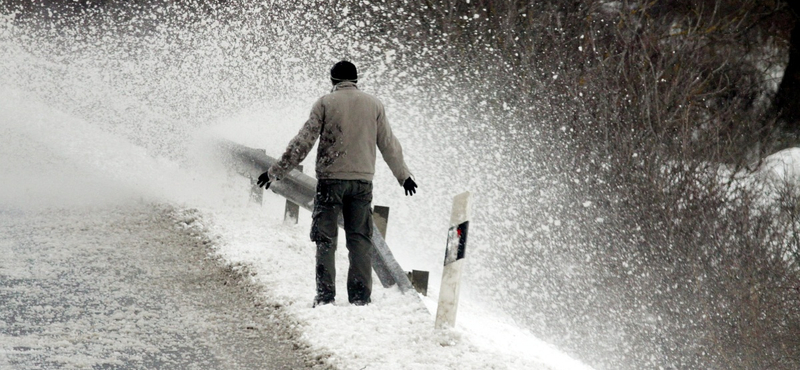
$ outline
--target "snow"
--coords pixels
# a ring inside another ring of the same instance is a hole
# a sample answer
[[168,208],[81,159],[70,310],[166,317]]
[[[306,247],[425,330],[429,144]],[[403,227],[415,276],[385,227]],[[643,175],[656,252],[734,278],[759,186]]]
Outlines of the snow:
[[[408,82],[409,71],[385,65],[398,58],[395,50],[385,49],[367,71],[366,91],[383,91],[393,126],[407,153],[421,189],[413,198],[405,198],[386,167],[378,168],[374,204],[392,205],[387,241],[403,267],[431,271],[429,297],[382,288],[375,277],[373,303],[366,307],[351,307],[341,292],[335,305],[311,308],[314,291],[314,244],[308,240],[310,215],[302,210],[299,225],[283,224],[283,198],[268,193],[261,207],[250,202],[248,180],[232,174],[204,148],[203,138],[224,138],[279,154],[303,122],[313,101],[330,86],[311,71],[324,71],[331,59],[343,52],[314,44],[315,37],[281,30],[288,38],[267,48],[254,43],[263,54],[251,59],[228,56],[218,46],[235,45],[246,32],[238,28],[177,24],[172,38],[130,41],[121,30],[108,29],[109,42],[91,45],[92,35],[64,46],[72,51],[50,46],[0,21],[0,63],[0,80],[0,214],[13,218],[28,212],[50,213],[75,230],[100,223],[106,234],[75,233],[80,239],[62,242],[45,227],[29,229],[48,240],[56,256],[59,247],[84,247],[97,258],[119,240],[108,230],[125,231],[116,218],[90,218],[75,209],[130,210],[131,204],[165,204],[182,210],[176,216],[193,236],[213,240],[214,251],[224,262],[263,289],[263,298],[284,312],[285,325],[301,333],[296,340],[327,365],[345,369],[590,369],[585,365],[540,340],[496,308],[486,306],[469,284],[463,287],[456,328],[435,331],[433,323],[451,196],[486,181],[481,171],[494,164],[469,158],[474,163],[445,189],[438,170],[450,168],[460,147],[430,145],[431,134],[429,119],[444,127],[459,120],[458,106],[442,106],[439,117],[423,117],[423,106],[402,101],[421,94],[419,88]],[[15,346],[41,345],[57,362],[73,368],[115,364],[96,360],[108,347],[99,345],[84,352],[73,340],[48,340],[45,346],[35,338],[8,337],[6,324],[0,321],[0,368],[6,368]],[[122,337],[93,332],[94,321],[72,322],[76,332],[85,332],[104,343],[113,339],[137,356],[147,355],[150,341],[140,346]],[[502,189],[493,194],[476,194],[477,203],[493,206],[480,209],[484,218],[508,224]],[[337,285],[343,293],[347,264],[344,241],[339,241]],[[475,222],[470,231],[477,241],[488,239],[487,223]],[[2,276],[15,276],[27,272],[3,258]],[[468,256],[466,273],[486,274],[486,266]],[[146,327],[175,326],[143,312]],[[269,74],[252,74],[263,60],[274,62]],[[106,318],[131,318],[132,312],[119,308]],[[487,242],[470,244],[471,251],[487,250],[497,245]],[[46,316],[57,306],[44,304],[32,306]],[[181,51],[168,42],[185,38],[190,40]],[[268,87],[245,88],[248,78]],[[195,316],[175,317],[178,322],[190,322]],[[561,220],[555,219],[543,228],[561,226]],[[273,61],[267,51],[282,55]],[[348,44],[333,38],[330,45]],[[35,272],[47,275],[46,265]],[[174,54],[174,61],[158,59]],[[372,59],[360,56],[368,66]]]
[[[301,320],[305,334],[303,338],[314,348],[330,353],[328,363],[344,369],[589,369],[589,367],[567,356],[506,320],[469,303],[460,305],[456,328],[435,331],[433,322],[437,297],[424,297],[416,293],[401,294],[396,288],[383,289],[374,275],[373,303],[366,307],[350,306],[346,300],[346,249],[340,247],[337,256],[337,302],[333,305],[311,308],[314,292],[314,244],[307,239],[309,216],[306,212],[299,225],[285,225],[279,218],[282,212],[280,196],[268,194],[263,208],[248,204],[245,196],[241,198],[242,208],[207,210],[214,215],[211,229],[222,237],[218,252],[232,264],[247,264],[256,275],[252,279],[268,288],[275,300]],[[242,195],[248,190],[242,185]],[[340,246],[345,245],[341,234]]]
[[[383,289],[376,280],[372,304],[366,307],[349,306],[341,292],[335,305],[311,308],[314,291],[314,244],[307,239],[310,215],[303,210],[300,225],[285,225],[282,220],[283,198],[267,193],[264,206],[249,203],[249,180],[217,173],[229,183],[221,189],[211,190],[203,186],[187,187],[189,174],[168,162],[154,160],[112,134],[93,129],[82,120],[41,104],[19,92],[7,88],[0,91],[2,146],[6,160],[2,161],[3,187],[0,209],[38,209],[87,207],[128,207],[129,201],[138,199],[175,204],[185,208],[183,224],[216,241],[216,251],[231,266],[247,266],[254,283],[264,287],[269,300],[283,307],[302,333],[299,339],[327,364],[342,369],[587,369],[585,365],[565,355],[504,318],[463,300],[456,328],[435,331],[433,323],[437,297],[421,297],[415,293],[402,294],[395,288]],[[54,341],[47,346],[59,349],[51,360],[74,367],[100,366],[92,349],[80,350],[69,342]],[[339,292],[346,284],[346,250],[342,247],[337,254]],[[5,349],[0,352],[0,365],[15,353],[7,346],[26,346],[24,338],[11,340],[4,334]],[[82,225],[81,213],[63,212],[67,223]],[[88,245],[101,245],[115,241],[100,237],[84,240]],[[71,330],[81,332],[95,324],[84,320]],[[130,318],[131,312],[115,311],[111,317]],[[130,344],[135,352],[146,353],[146,347]],[[200,201],[211,194],[222,201]],[[403,238],[389,236],[389,241],[401,242]],[[41,306],[43,316],[53,308]],[[124,342],[124,337],[104,339]],[[429,290],[434,295],[438,288],[432,285]],[[61,140],[69,134],[72,140]]]
[[793,184],[800,184],[800,148],[788,148],[771,155],[765,159],[764,163],[761,167],[760,171],[762,175],[775,181],[786,181]]

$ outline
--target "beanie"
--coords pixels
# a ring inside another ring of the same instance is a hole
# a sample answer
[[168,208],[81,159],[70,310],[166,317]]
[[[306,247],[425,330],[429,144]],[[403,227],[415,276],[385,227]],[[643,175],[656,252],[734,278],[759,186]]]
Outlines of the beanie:
[[345,60],[338,62],[331,68],[331,78],[334,82],[349,81],[357,81],[358,78],[356,66],[350,62]]

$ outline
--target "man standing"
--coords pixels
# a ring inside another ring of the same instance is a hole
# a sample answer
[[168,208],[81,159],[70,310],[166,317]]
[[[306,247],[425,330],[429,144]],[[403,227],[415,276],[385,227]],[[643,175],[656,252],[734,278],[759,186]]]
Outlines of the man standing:
[[347,284],[349,302],[356,305],[370,304],[372,281],[371,205],[372,197],[372,181],[375,169],[377,147],[396,178],[404,188],[406,195],[413,195],[417,187],[404,161],[401,145],[393,134],[386,118],[383,104],[376,98],[360,91],[357,86],[358,76],[356,66],[347,61],[340,61],[331,68],[332,92],[317,100],[313,106],[309,118],[300,131],[290,142],[281,159],[258,178],[258,185],[268,189],[272,182],[280,179],[303,160],[319,137],[316,165],[316,173],[318,181],[310,237],[317,244],[316,261],[316,294],[314,306],[333,303],[335,298],[335,254],[338,231],[337,223],[340,212],[343,217],[350,263]]

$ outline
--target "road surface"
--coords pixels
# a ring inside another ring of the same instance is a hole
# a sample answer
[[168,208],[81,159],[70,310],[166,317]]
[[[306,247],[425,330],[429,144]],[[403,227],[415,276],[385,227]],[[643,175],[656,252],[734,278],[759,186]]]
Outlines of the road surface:
[[198,219],[169,207],[138,204],[110,207],[29,211],[5,209],[0,204],[0,369],[90,368],[95,369],[137,368],[154,369],[304,369],[314,365],[295,340],[298,336],[281,318],[280,309],[261,302],[258,293],[237,274],[219,265],[208,253],[211,240],[197,229]]

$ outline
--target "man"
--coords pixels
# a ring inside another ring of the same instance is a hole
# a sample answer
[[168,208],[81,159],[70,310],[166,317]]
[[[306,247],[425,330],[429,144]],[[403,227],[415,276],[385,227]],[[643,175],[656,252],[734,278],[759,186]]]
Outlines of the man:
[[371,212],[372,182],[375,169],[376,147],[380,150],[384,160],[405,190],[406,196],[415,194],[417,186],[404,161],[401,145],[393,134],[386,118],[384,107],[378,99],[359,90],[357,86],[358,76],[356,66],[347,61],[340,61],[331,68],[332,92],[322,97],[313,105],[310,116],[298,134],[292,139],[280,160],[259,177],[258,184],[268,189],[272,182],[280,179],[304,159],[319,137],[316,165],[316,173],[318,181],[310,237],[317,244],[316,261],[316,295],[313,307],[333,303],[335,298],[335,254],[338,233],[337,222],[340,212],[343,217],[350,263],[347,284],[349,303],[356,305],[365,305],[371,302],[372,274]]

